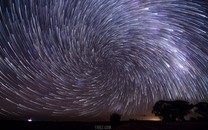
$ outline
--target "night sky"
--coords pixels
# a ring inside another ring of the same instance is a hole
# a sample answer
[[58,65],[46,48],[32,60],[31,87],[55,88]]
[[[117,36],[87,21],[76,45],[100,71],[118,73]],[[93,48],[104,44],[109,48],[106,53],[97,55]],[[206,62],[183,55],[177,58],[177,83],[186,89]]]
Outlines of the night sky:
[[175,100],[180,99],[195,103],[202,101],[208,101],[208,1],[204,0],[0,0],[0,118],[9,119],[26,120],[30,118],[37,120],[76,120],[80,121],[103,120],[109,120],[110,114],[116,112],[122,114],[122,119],[137,118],[150,114],[154,103],[161,99],[166,100]]

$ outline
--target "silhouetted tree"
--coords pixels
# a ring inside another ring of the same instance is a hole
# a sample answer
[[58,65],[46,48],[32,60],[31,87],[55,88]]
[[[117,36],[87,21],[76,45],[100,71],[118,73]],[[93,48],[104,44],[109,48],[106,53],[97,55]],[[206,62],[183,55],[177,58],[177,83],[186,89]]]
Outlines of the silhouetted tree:
[[156,114],[155,115],[155,116],[159,116],[160,117],[162,121],[185,121],[184,116],[188,114],[193,106],[193,105],[188,103],[188,102],[180,100],[172,101],[167,101],[161,100],[155,103],[157,104],[154,105],[152,113]]
[[169,109],[170,111],[171,105],[170,101],[167,101],[161,100],[157,102],[156,102],[153,108],[152,114],[153,112],[155,115],[155,116],[161,117],[159,118],[163,121],[171,121],[172,119],[171,115]]
[[113,113],[110,117],[110,123],[111,121],[112,125],[116,125],[119,124],[121,117],[121,115],[117,113]]
[[175,100],[177,101],[173,101],[172,104],[172,112],[176,121],[185,121],[184,116],[190,113],[190,111],[193,107],[195,105],[189,104],[189,102],[181,100]]
[[204,120],[208,121],[208,103],[206,102],[200,102],[201,103],[197,103],[195,106],[196,108],[195,113],[197,113],[201,115],[201,116],[198,120],[206,121]]

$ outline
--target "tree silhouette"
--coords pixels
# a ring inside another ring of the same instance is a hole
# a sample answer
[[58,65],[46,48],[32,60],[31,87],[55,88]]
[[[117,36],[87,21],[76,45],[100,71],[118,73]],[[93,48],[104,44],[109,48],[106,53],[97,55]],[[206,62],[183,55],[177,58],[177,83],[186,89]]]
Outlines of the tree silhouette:
[[190,113],[190,111],[193,107],[195,105],[189,104],[189,102],[181,100],[177,100],[172,102],[173,112],[174,116],[177,121],[185,121],[184,116]]
[[113,113],[110,117],[110,122],[114,125],[115,125],[119,124],[121,117],[121,115],[117,113]]
[[159,116],[162,121],[172,121],[172,117],[169,110],[170,110],[171,106],[171,102],[169,101],[159,100],[161,101],[156,102],[156,104],[154,105],[152,113],[156,114],[155,115],[155,116]]
[[184,116],[188,114],[193,106],[193,105],[188,103],[188,102],[180,100],[172,101],[167,101],[161,100],[155,103],[157,104],[154,105],[152,113],[156,114],[155,115],[160,117],[162,121],[185,121]]
[[199,102],[201,103],[197,103],[195,106],[196,108],[195,112],[201,115],[202,116],[199,120],[205,121],[204,120],[208,121],[208,103],[206,102]]

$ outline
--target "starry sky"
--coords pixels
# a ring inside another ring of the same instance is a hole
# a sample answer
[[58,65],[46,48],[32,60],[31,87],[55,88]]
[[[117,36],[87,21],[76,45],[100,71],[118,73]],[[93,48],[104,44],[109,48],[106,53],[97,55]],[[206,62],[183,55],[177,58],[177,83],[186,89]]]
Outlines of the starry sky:
[[179,99],[188,101],[192,103],[203,101],[208,101],[208,1],[204,0],[0,0],[0,118],[9,119],[25,120],[31,118],[37,120],[80,120],[84,121],[97,120],[109,120],[110,114],[116,112],[122,114],[122,119],[139,118],[143,115],[151,113],[154,103],[161,99],[166,100],[175,100]]

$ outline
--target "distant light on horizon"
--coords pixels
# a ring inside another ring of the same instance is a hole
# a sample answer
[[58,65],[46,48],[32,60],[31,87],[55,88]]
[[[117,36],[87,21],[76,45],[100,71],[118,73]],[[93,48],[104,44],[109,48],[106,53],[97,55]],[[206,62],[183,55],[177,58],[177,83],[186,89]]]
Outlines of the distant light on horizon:
[[140,120],[149,121],[160,121],[162,120],[158,117],[154,116],[148,116],[143,118]]
[[148,119],[151,121],[160,121],[162,120],[158,117],[152,117]]
[[29,117],[28,122],[32,122],[32,118],[30,118]]

